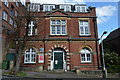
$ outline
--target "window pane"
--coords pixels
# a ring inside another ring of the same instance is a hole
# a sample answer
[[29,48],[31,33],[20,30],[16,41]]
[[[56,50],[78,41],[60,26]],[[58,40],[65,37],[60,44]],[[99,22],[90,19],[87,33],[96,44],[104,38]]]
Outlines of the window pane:
[[88,26],[88,21],[84,21],[84,25]]
[[25,58],[25,62],[28,62],[28,57],[26,53]]
[[51,25],[55,25],[55,20],[51,20]]
[[35,54],[31,54],[31,62],[35,62]]
[[84,34],[84,29],[81,25],[80,30],[80,34]]
[[82,21],[80,21],[80,25],[83,25],[84,22]]
[[36,52],[34,48],[30,48],[31,53],[32,52]]
[[52,34],[55,34],[55,26],[51,26],[52,30]]
[[80,7],[78,5],[77,10],[77,12],[80,12]]
[[87,61],[91,61],[91,57],[90,54],[87,54]]
[[60,25],[60,20],[56,20],[56,25]]
[[52,11],[53,7],[54,6],[50,6],[50,11]]
[[10,16],[10,22],[9,22],[12,26],[13,24],[13,20]]
[[62,26],[62,34],[66,34],[66,27],[64,26]]
[[89,32],[88,27],[85,27],[85,34],[89,34]]
[[60,26],[55,27],[57,28],[57,34],[60,34]]
[[49,11],[48,6],[45,6],[45,11]]
[[81,7],[81,12],[85,12],[85,7]]
[[62,20],[62,25],[65,25],[66,24],[65,20]]
[[85,61],[85,54],[81,54],[81,61]]
[[6,11],[4,11],[3,14],[3,19],[7,21],[7,15],[8,15]]
[[69,11],[70,10],[69,6],[66,6],[66,11]]
[[29,63],[30,61],[30,54],[27,54],[28,59],[27,57]]

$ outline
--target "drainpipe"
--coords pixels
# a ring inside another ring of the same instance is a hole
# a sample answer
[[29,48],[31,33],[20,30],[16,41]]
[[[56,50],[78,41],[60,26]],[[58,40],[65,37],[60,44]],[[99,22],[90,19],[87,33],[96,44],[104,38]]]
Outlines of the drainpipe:
[[[45,41],[46,43],[45,38],[45,32],[46,32],[45,28],[46,24],[46,20],[43,21],[45,21],[44,30],[44,36],[43,40],[44,46],[44,64],[43,69],[45,70],[46,61],[45,56],[45,49],[46,51],[45,46]],[[45,17],[44,18],[45,20]]]
[[100,69],[99,57],[98,52],[98,42],[97,38],[98,40],[97,35],[97,29],[96,18],[92,18],[94,19],[92,20],[94,23],[94,31],[95,41],[96,49],[97,59],[98,69]]
[[[69,48],[69,55],[71,51],[70,49],[71,45],[70,47],[70,37],[68,38]],[[70,61],[70,71],[72,67],[71,63],[71,59]],[[66,60],[66,68],[67,66],[67,58]]]

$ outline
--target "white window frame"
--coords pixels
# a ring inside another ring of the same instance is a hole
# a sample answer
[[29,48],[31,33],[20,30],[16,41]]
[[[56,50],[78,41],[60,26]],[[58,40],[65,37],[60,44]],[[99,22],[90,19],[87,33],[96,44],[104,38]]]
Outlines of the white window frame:
[[[91,63],[92,61],[92,56],[91,51],[87,48],[84,49],[84,47],[80,52],[81,63]],[[88,57],[87,56],[88,53],[90,55],[89,59],[90,57],[90,60],[87,60]],[[82,57],[83,59],[82,54],[86,56],[84,57],[85,59],[83,62]],[[86,50],[84,53],[83,50]]]
[[[30,48],[26,50],[24,55],[24,63],[36,63],[36,52],[34,48]],[[27,61],[28,60],[27,56],[29,55],[30,57],[29,57],[29,61]],[[35,59],[35,61],[32,61],[33,58]],[[29,50],[29,52],[26,51]],[[34,52],[32,50],[34,50]],[[32,55],[34,55],[34,57]],[[29,49],[30,49],[30,50]]]
[[8,15],[9,14],[5,11],[3,11],[3,18],[6,22],[7,21]]
[[[66,20],[56,19],[51,19],[50,22],[50,35],[62,35],[67,35],[67,27],[66,24],[67,26],[67,21]],[[52,26],[56,27],[55,28],[55,34],[52,33]],[[58,34],[57,31],[57,26],[60,26],[60,33]],[[62,27],[65,26],[65,34],[63,34],[63,32]],[[60,20],[60,24],[57,24],[56,21],[59,20]],[[52,24],[52,20],[56,20],[55,21],[55,24]],[[65,21],[65,24],[62,24],[62,21]]]
[[[76,5],[75,6],[75,12],[81,12],[87,12],[86,7],[86,6],[82,6],[78,5],[80,6]],[[82,9],[82,7],[86,8],[85,9],[84,11]],[[78,10],[78,8],[79,8],[79,9]]]
[[8,0],[4,0],[4,6],[5,4],[8,8],[9,4]]
[[[53,8],[54,9],[55,9],[55,5],[43,5],[43,11],[52,11]],[[50,8],[52,7],[52,9]]]
[[13,25],[13,18],[10,17],[9,23],[12,25]]
[[[82,36],[89,36],[90,34],[90,24],[89,20],[79,20],[79,35]],[[83,22],[83,25],[80,24],[81,21],[87,21],[88,23],[88,25],[85,25],[85,22]],[[85,31],[86,26],[88,28],[88,34],[86,34],[86,29]],[[83,29],[83,34],[81,33],[82,31],[81,30],[81,26]]]
[[[33,36],[33,35],[37,35],[37,28],[34,30],[35,25],[34,25],[34,21],[30,21],[30,24],[28,26],[29,29],[28,29],[28,36]],[[35,33],[35,34],[32,34]],[[36,31],[34,32],[34,31]]]
[[71,12],[71,5],[60,5],[60,9],[64,9],[65,12]]

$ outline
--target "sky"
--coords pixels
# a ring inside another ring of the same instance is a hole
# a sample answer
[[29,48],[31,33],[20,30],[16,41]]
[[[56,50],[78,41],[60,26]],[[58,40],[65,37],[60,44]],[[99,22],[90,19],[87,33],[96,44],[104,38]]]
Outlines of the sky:
[[96,7],[97,23],[98,29],[98,33],[99,39],[100,37],[104,31],[105,31],[109,32],[107,34],[102,37],[105,38],[109,35],[109,33],[118,28],[118,0],[29,0],[33,3],[37,3],[46,4],[67,4],[65,3],[72,4],[86,4],[89,8],[89,6]]

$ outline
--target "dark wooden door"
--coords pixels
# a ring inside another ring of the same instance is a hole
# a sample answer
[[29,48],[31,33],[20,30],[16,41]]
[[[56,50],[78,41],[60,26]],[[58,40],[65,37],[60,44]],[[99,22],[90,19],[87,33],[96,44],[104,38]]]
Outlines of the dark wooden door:
[[63,52],[54,52],[54,69],[63,69]]

